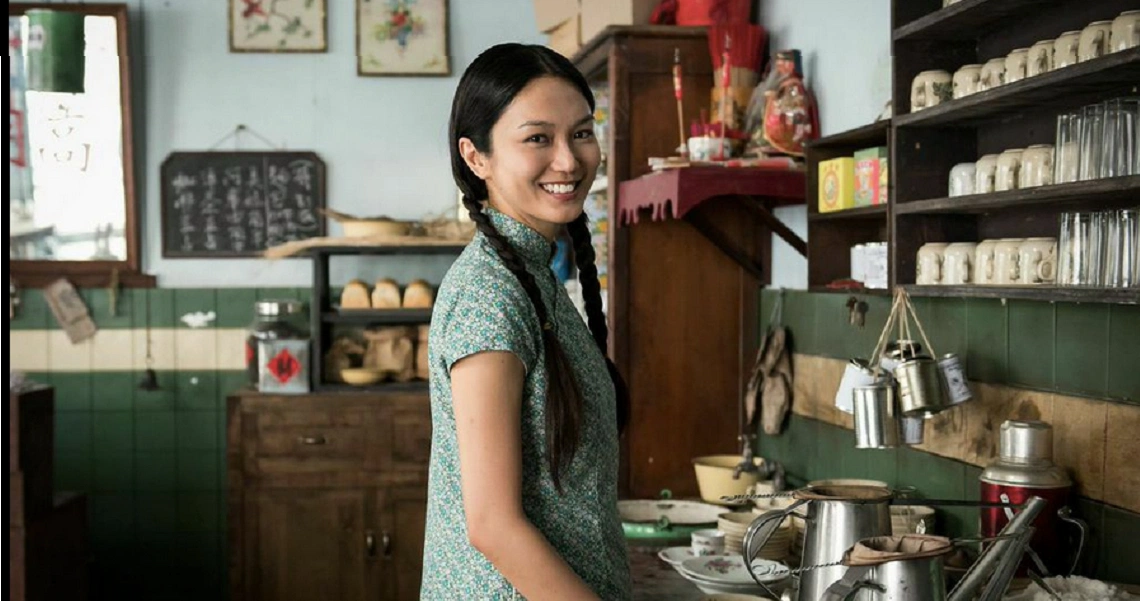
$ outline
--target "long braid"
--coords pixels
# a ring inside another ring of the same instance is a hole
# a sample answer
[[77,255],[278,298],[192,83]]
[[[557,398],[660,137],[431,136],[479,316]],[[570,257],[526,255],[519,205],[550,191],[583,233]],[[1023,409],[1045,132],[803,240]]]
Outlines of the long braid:
[[[580,436],[582,413],[581,393],[570,363],[558,341],[539,288],[533,275],[528,270],[509,242],[494,226],[480,204],[469,195],[464,195],[463,202],[477,228],[487,239],[506,267],[515,275],[530,299],[535,310],[541,327],[547,372],[549,376],[545,417],[548,452],[547,456],[553,482],[556,488],[561,490],[560,470],[570,464],[576,452]],[[561,398],[569,401],[563,403],[551,402],[551,398]],[[562,457],[556,456],[555,449],[563,449]]]
[[596,256],[592,243],[586,214],[584,212],[566,227],[574,246],[574,255],[587,316],[589,328],[605,360],[610,376],[615,388],[617,405],[616,410],[619,433],[624,431],[630,418],[630,400],[627,386],[616,366],[608,356],[608,330],[605,315],[602,309],[601,292],[596,263]]

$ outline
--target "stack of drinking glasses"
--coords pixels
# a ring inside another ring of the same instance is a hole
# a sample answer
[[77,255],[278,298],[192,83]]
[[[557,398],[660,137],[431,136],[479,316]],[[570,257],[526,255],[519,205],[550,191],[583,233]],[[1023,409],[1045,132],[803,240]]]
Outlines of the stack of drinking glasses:
[[1137,151],[1137,141],[1140,136],[1140,97],[1125,97],[1086,106],[1073,112],[1060,114],[1057,120],[1056,153],[1054,164],[1054,183],[1063,183],[1132,175],[1140,175],[1140,155]]
[[1061,231],[1058,249],[1059,269],[1056,285],[1110,288],[1140,288],[1140,207],[1096,212],[1074,212],[1061,214]]

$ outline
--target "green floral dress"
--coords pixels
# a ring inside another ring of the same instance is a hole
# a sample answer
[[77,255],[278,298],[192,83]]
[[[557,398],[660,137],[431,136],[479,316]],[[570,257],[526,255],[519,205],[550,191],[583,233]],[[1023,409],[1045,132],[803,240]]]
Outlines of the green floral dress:
[[522,408],[522,503],[527,516],[582,579],[605,601],[631,598],[628,559],[617,506],[618,444],[614,391],[602,356],[589,330],[549,267],[553,246],[536,231],[488,207],[487,212],[498,231],[508,239],[538,283],[558,337],[569,358],[584,396],[584,420],[580,444],[573,462],[562,476],[563,494],[556,492],[546,462],[544,407],[547,382],[539,322],[527,294],[481,233],[476,236],[447,273],[438,291],[429,337],[430,386],[433,429],[421,599],[435,601],[520,599],[521,595],[467,539],[449,369],[458,360],[482,351],[506,351],[518,355],[527,369]]

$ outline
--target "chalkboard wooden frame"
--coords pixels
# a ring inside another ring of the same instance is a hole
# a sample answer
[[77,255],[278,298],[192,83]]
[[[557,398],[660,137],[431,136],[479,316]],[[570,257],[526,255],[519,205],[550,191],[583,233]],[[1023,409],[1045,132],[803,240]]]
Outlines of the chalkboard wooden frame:
[[312,161],[314,165],[311,210],[317,224],[316,230],[303,238],[325,236],[327,232],[327,222],[319,209],[327,208],[327,190],[326,165],[314,151],[177,151],[169,154],[160,167],[160,230],[162,254],[163,258],[261,258],[264,246],[239,251],[228,248],[213,250],[197,248],[190,251],[182,250],[179,245],[177,220],[181,214],[175,207],[176,200],[172,181],[174,165],[193,165],[199,168],[207,166],[215,167],[219,172],[226,167],[235,167],[234,163],[245,165],[260,158],[265,166],[271,159],[275,165],[300,160]]

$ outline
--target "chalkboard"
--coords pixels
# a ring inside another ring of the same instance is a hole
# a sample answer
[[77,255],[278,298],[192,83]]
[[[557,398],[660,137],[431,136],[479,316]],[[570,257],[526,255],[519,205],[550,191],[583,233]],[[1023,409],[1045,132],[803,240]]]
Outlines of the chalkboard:
[[161,166],[161,212],[163,257],[187,257],[229,258],[259,256],[264,249],[286,242],[325,235],[325,221],[318,209],[327,207],[326,196],[325,164],[314,152],[263,151],[211,152],[176,152],[169,155]]

